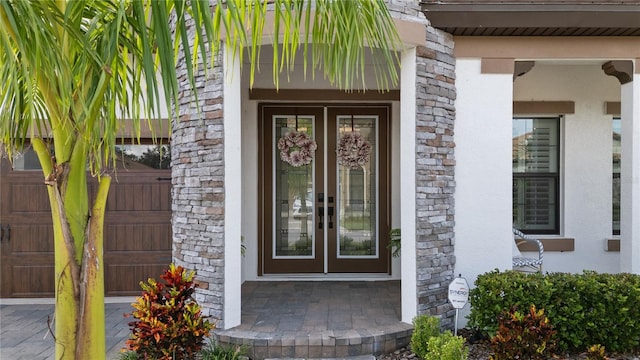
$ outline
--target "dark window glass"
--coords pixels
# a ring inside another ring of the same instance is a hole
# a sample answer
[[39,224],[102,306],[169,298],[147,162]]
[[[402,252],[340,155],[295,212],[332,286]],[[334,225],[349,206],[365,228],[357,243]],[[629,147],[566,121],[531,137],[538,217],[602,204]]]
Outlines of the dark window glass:
[[614,118],[612,122],[612,138],[613,142],[612,161],[613,166],[612,179],[612,232],[615,236],[620,234],[620,195],[621,185],[620,181],[621,141],[621,122],[620,118]]
[[13,169],[17,171],[41,170],[41,166],[38,157],[36,153],[30,145],[29,147],[25,147],[21,153],[15,155],[13,159]]
[[559,234],[559,118],[514,118],[513,122],[512,143],[513,199],[513,224],[526,233],[551,234]]
[[[153,145],[149,144],[135,145],[116,145],[116,157],[117,155],[116,165],[118,169],[134,170],[139,169],[169,169],[171,160],[170,156],[171,150],[170,145]],[[13,169],[17,171],[34,170],[41,170],[39,160],[33,148],[30,146],[25,148],[22,152],[13,157]]]
[[117,159],[116,164],[118,169],[122,168],[130,170],[145,169],[169,169],[171,160],[171,150],[170,145],[146,145],[116,145],[116,151]]

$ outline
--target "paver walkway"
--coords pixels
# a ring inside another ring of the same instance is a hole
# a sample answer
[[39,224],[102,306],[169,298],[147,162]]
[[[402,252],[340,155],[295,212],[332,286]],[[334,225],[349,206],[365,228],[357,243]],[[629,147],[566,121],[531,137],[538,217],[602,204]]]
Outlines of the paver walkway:
[[[48,329],[48,320],[53,317],[54,309],[54,304],[29,304],[26,299],[22,305],[13,300],[3,300],[0,306],[0,360],[54,360],[54,340]],[[107,360],[113,360],[118,359],[121,350],[129,334],[129,329],[127,323],[132,319],[125,318],[123,314],[132,312],[131,304],[134,299],[121,299],[125,302],[105,304],[106,326],[106,338]]]
[[[242,287],[242,325],[228,330],[217,330],[214,338],[225,344],[249,344],[249,355],[253,359],[292,357],[301,358],[340,358],[392,351],[407,344],[411,333],[411,325],[400,322],[400,281],[325,281],[321,282],[305,281],[281,281],[277,282],[245,282]],[[54,308],[52,300],[32,299],[0,299],[0,360],[54,360],[54,340],[48,329],[48,319],[53,316]],[[130,331],[127,324],[132,320],[122,315],[132,311],[131,304],[136,298],[107,298],[106,311],[107,360],[117,360]]]
[[242,285],[242,317],[240,326],[226,330],[216,330],[215,338],[219,343],[233,345],[242,344],[248,347],[248,354],[251,359],[258,360],[270,358],[342,358],[361,355],[387,353],[408,345],[413,326],[400,321],[401,299],[400,281],[308,281],[246,282]]

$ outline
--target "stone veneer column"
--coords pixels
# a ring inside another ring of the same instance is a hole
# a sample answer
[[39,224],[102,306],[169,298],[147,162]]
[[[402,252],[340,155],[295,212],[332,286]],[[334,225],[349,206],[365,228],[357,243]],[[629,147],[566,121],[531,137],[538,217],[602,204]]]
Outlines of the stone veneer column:
[[416,290],[418,313],[440,316],[442,328],[452,328],[455,312],[448,302],[447,292],[449,284],[454,276],[454,198],[455,184],[454,177],[455,161],[454,152],[455,86],[455,60],[453,54],[453,39],[451,35],[428,26],[426,47],[418,47],[416,54],[416,196]]
[[197,272],[196,279],[198,286],[195,297],[203,309],[203,313],[218,320],[217,327],[224,328],[224,215],[224,130],[223,91],[224,87],[223,64],[221,56],[212,56],[210,60],[215,65],[208,72],[207,77],[201,70],[197,75],[197,88],[201,111],[196,107],[195,100],[190,92],[185,67],[178,68],[179,82],[183,90],[180,94],[180,112],[177,120],[173,122],[172,147],[172,186],[173,258],[175,263]]

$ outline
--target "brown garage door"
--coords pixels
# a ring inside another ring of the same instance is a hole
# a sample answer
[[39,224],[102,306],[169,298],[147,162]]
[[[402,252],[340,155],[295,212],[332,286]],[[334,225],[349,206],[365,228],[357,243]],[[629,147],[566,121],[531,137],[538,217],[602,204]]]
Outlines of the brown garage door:
[[[157,277],[171,261],[171,192],[170,170],[164,169],[168,162],[161,159],[162,165],[147,164],[155,147],[149,145],[146,150],[138,148],[126,154],[132,147],[123,148],[122,153],[127,156],[124,169],[119,169],[113,181],[109,194],[105,222],[104,256],[105,262],[105,291],[107,296],[136,295],[140,293],[139,282],[150,277]],[[0,241],[0,297],[52,297],[54,292],[53,243],[52,224],[47,194],[41,171],[37,170],[37,159],[27,152],[16,164],[16,170],[12,170],[7,160],[2,160],[0,167],[0,223],[3,229]],[[90,192],[95,188],[95,184],[91,184]]]
[[2,232],[0,239],[1,283],[1,297],[16,297],[53,296],[54,287],[53,264],[53,241],[52,224],[47,192],[43,182],[42,172],[36,171],[12,171],[7,160],[3,158],[1,166],[0,189],[1,187],[0,221]]

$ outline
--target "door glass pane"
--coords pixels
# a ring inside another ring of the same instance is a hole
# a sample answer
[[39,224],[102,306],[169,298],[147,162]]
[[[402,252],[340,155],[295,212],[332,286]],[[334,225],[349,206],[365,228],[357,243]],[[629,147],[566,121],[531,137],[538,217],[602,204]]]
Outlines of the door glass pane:
[[337,202],[339,238],[338,257],[378,258],[377,213],[377,137],[377,117],[371,116],[338,116],[338,148],[337,152],[338,170],[338,193]]
[[[315,249],[313,235],[314,225],[313,186],[314,164],[313,160],[307,165],[293,166],[281,159],[281,151],[278,147],[279,140],[291,132],[296,131],[306,134],[309,138],[313,139],[313,132],[314,118],[310,116],[293,116],[274,116],[274,123],[273,155],[274,161],[274,191],[275,197],[273,213],[275,226],[274,231],[273,258],[291,257],[300,258],[313,258]],[[287,153],[291,154],[299,149],[292,143]],[[291,156],[292,160],[296,156]]]

